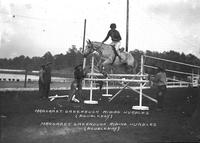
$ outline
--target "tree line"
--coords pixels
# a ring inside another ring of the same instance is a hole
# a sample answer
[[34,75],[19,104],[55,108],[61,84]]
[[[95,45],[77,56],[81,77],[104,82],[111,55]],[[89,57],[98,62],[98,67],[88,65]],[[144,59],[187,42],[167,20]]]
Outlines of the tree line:
[[[68,50],[65,54],[61,54],[53,55],[49,52],[46,52],[43,56],[39,57],[33,57],[31,58],[27,56],[22,55],[11,59],[3,58],[0,59],[0,68],[7,69],[20,69],[35,70],[39,70],[41,65],[46,63],[48,62],[52,62],[52,70],[69,70],[69,69],[73,70],[73,68],[77,65],[82,63],[83,59],[82,49],[78,49],[74,46]],[[146,52],[136,49],[134,51],[130,51],[131,53],[138,62],[138,65],[139,65],[141,56],[145,54],[151,56],[172,60],[189,64],[196,65],[200,66],[200,59],[195,56],[191,54],[185,55],[187,54],[176,52],[177,51],[158,52],[146,50],[148,51],[144,51]],[[145,64],[153,66],[157,66],[160,65],[164,66],[164,68],[172,70],[181,71],[185,72],[192,73],[192,72],[198,74],[199,70],[199,69],[172,63],[149,59],[145,59]],[[154,74],[155,70],[149,68],[145,68],[145,72],[149,73]],[[180,76],[180,74],[168,73],[171,76]],[[139,71],[139,66],[138,66],[136,71]]]
[[52,64],[52,69],[59,70],[73,67],[80,63],[82,61],[83,57],[81,51],[82,50],[77,50],[76,46],[71,48],[69,48],[69,50],[65,53],[67,54],[62,54],[52,55],[49,51],[44,54],[43,56],[39,57],[33,57],[31,58],[27,56],[22,55],[11,59],[3,58],[0,59],[0,68],[5,69],[22,69],[35,70],[39,70],[41,65],[46,64],[49,62],[53,63]]

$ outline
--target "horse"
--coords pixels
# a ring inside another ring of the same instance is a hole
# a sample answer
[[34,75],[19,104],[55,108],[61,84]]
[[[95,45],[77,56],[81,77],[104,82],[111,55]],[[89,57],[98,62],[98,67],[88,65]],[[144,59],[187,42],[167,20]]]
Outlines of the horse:
[[[100,58],[99,63],[98,62],[100,69],[100,73],[102,70],[102,68],[107,66],[111,65],[115,67],[116,66],[123,66],[125,65],[127,74],[128,73],[136,73],[136,71],[135,71],[137,67],[137,62],[134,58],[131,53],[125,52],[117,52],[112,45],[105,44],[100,42],[92,42],[89,40],[88,39],[84,54],[86,56],[90,54],[95,52],[99,54]],[[118,53],[121,58],[121,60],[117,55]]]

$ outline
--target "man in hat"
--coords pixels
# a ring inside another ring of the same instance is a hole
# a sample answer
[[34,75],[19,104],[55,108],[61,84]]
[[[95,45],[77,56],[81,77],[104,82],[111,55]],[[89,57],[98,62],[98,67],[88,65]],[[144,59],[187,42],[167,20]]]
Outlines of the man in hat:
[[83,70],[83,65],[81,64],[79,65],[74,68],[74,80],[71,84],[71,91],[70,95],[68,99],[69,103],[71,101],[76,102],[80,102],[79,100],[75,98],[76,95],[81,96],[82,94],[82,81],[85,76],[86,78],[86,72],[84,68]]
[[110,45],[114,46],[115,53],[119,58],[121,61],[121,58],[118,52],[117,51],[117,50],[120,51],[122,50],[120,48],[121,42],[120,43],[121,40],[122,39],[120,34],[118,30],[116,30],[116,25],[117,24],[113,23],[110,25],[110,29],[107,34],[107,35],[103,41],[101,42],[103,43],[108,40],[109,37],[111,37],[112,43]]
[[45,97],[48,98],[50,90],[51,76],[51,66],[49,66],[53,63],[49,62],[45,65],[44,83],[45,83],[45,92],[44,90],[45,94]]
[[154,79],[153,80],[153,81],[157,88],[156,97],[158,102],[157,105],[157,111],[161,111],[163,110],[164,100],[164,96],[166,92],[166,83],[167,85],[166,79],[166,75],[165,71],[161,66],[157,66],[157,74],[156,74]]

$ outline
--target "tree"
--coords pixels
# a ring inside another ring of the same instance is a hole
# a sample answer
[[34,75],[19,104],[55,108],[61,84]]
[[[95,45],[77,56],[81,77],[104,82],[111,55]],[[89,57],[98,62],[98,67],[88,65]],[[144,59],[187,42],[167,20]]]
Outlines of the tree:
[[50,53],[49,51],[45,53],[42,58],[43,58],[44,62],[44,63],[48,63],[49,62],[54,63],[54,58],[51,53],[51,51]]

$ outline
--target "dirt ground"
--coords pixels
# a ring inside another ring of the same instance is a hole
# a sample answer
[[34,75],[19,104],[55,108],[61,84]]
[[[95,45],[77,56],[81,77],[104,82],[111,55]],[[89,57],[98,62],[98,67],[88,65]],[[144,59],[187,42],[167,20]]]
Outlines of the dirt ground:
[[[102,97],[100,92],[95,90],[93,100],[98,100],[99,104],[97,105],[92,105],[72,103],[68,103],[66,98],[53,100],[55,101],[41,100],[39,98],[39,93],[35,91],[28,91],[14,92],[8,91],[4,92],[0,92],[1,104],[1,142],[4,143],[93,143],[145,143],[150,142],[154,143],[161,142],[198,142],[200,134],[199,130],[200,126],[199,122],[193,122],[197,125],[192,127],[187,123],[191,120],[192,115],[196,108],[196,102],[200,93],[200,88],[184,88],[182,89],[168,89],[165,98],[165,107],[163,112],[156,111],[155,103],[144,98],[143,105],[149,106],[150,110],[148,111],[138,111],[132,110],[132,105],[138,105],[138,95],[130,90],[123,91],[122,93],[111,102],[108,102],[108,97]],[[82,101],[89,99],[89,91],[83,91],[83,96],[78,98]],[[61,95],[68,94],[69,91],[51,91],[51,96],[56,94]],[[156,96],[154,90],[145,90],[144,92],[152,97]],[[117,90],[108,91],[113,94],[117,92]],[[190,99],[186,100],[188,96]]]
[[[24,88],[24,81],[14,82],[5,81],[1,81],[0,84],[0,89],[3,88]],[[52,82],[51,84],[51,88],[64,88],[62,87],[66,88],[69,88],[71,83],[71,80],[67,82]],[[32,82],[27,82],[26,85],[27,88],[38,88],[39,84],[38,86],[38,81],[30,81]]]

